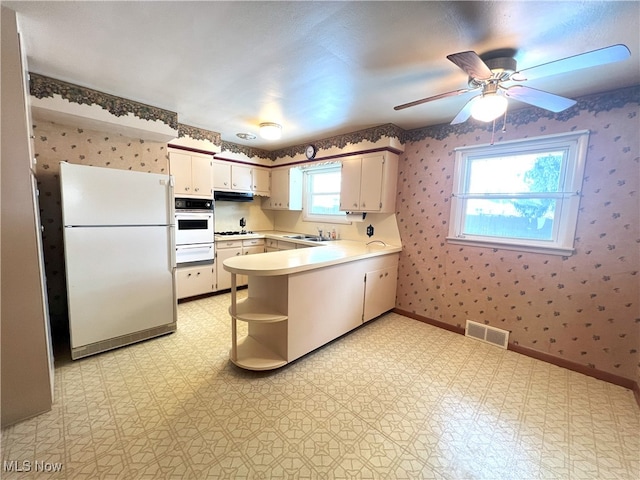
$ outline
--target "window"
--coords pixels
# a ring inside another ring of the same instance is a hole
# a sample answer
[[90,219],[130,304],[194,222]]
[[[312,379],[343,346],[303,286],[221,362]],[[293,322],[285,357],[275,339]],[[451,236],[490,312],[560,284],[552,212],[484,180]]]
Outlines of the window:
[[341,173],[341,166],[338,162],[315,167],[310,167],[304,170],[303,174],[304,178],[304,187],[305,199],[304,197],[303,219],[307,221],[316,221],[334,223],[347,223],[345,212],[339,211],[340,199]]
[[572,254],[589,131],[569,133],[508,142],[498,145],[488,145],[456,148],[454,180],[448,242],[565,255]]

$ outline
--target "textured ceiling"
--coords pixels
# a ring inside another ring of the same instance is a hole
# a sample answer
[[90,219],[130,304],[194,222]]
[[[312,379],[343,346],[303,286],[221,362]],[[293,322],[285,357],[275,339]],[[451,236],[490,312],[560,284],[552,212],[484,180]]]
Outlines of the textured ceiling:
[[[405,129],[450,122],[472,94],[448,98],[396,112],[395,105],[468,86],[466,75],[447,59],[445,55],[470,49],[480,54],[496,49],[515,48],[519,70],[618,43],[627,44],[632,57],[623,62],[530,81],[529,86],[572,97],[640,84],[640,2],[526,2],[127,2],[1,2],[18,13],[30,71],[177,112],[181,123],[219,132],[223,140],[270,150],[392,122]],[[278,141],[244,141],[235,136],[239,132],[257,133],[257,124],[267,121],[283,124],[283,138]],[[524,106],[512,100],[512,108]]]

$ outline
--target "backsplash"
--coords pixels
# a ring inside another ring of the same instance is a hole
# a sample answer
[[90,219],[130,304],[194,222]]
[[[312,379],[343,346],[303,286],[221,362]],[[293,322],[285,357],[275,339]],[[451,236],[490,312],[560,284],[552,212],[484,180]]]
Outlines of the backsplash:
[[43,227],[43,245],[51,321],[54,338],[59,342],[68,338],[67,308],[59,179],[59,163],[64,160],[70,163],[157,173],[168,173],[168,157],[165,143],[138,139],[81,128],[61,125],[46,121],[35,120],[33,126],[35,153],[37,164],[36,174],[40,193],[39,200]]
[[462,328],[468,319],[511,331],[510,342],[634,381],[640,381],[638,373],[640,337],[639,276],[640,262],[638,248],[640,237],[638,221],[639,169],[640,165],[638,89],[619,92],[626,102],[615,102],[616,92],[579,102],[584,107],[568,116],[556,118],[517,112],[504,133],[496,134],[496,142],[585,129],[591,132],[575,243],[576,253],[568,257],[447,244],[445,238],[448,233],[455,147],[489,143],[492,134],[484,126],[473,129],[466,125],[467,131],[453,130],[444,136],[440,127],[410,132],[400,163],[397,200],[398,222],[404,249],[400,265],[396,306],[400,309]]

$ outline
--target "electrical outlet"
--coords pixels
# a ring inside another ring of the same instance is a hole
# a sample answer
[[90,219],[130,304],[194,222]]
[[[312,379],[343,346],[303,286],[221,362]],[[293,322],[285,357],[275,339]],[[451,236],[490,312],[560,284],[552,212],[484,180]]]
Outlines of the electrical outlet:
[[367,237],[372,237],[374,234],[374,227],[371,225],[369,225],[366,229],[366,234],[369,236]]

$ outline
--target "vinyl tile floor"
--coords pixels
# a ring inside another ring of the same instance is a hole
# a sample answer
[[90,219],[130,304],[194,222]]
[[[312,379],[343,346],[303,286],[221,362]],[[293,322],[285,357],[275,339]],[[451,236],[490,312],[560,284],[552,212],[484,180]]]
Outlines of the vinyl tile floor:
[[2,479],[433,479],[640,479],[640,410],[629,390],[452,333],[391,312],[285,367],[272,372],[248,372],[231,365],[228,359],[230,344],[229,293],[179,304],[177,333],[77,361],[60,361],[55,370],[55,401],[52,411],[2,430]]

